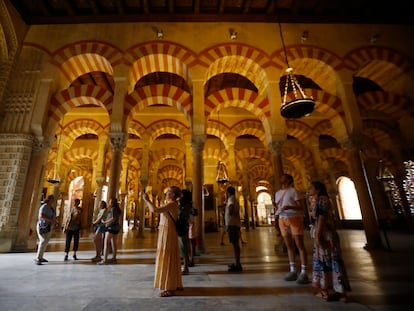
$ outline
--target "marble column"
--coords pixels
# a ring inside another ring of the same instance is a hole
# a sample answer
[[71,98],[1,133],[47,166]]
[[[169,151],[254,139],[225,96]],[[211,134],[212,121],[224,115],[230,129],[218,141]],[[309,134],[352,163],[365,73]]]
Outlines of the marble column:
[[[282,148],[283,142],[281,141],[273,141],[268,144],[268,145],[271,152],[271,157],[273,168],[274,182],[274,186],[276,191],[280,189],[281,187],[280,180],[283,173],[282,152]],[[272,194],[272,197],[274,197],[274,194]]]
[[203,151],[206,140],[206,135],[198,135],[192,137],[191,143],[193,151],[193,193],[192,191],[193,199],[193,205],[200,211],[197,217],[197,236],[199,240],[199,251],[203,253],[206,250],[205,245],[204,219],[205,215],[204,209],[203,190],[204,173],[203,160]]
[[96,184],[94,210],[94,217],[99,211],[99,207],[102,200],[102,192],[104,183],[106,178],[105,165],[105,159],[107,147],[107,138],[105,137],[99,137],[99,142],[98,140],[99,145],[98,154],[98,160],[94,169],[94,177]]
[[[314,176],[310,179],[313,180],[319,180],[324,183],[323,165],[318,142],[314,142],[310,144],[310,150],[311,150],[314,162],[315,168]],[[306,186],[308,185],[303,185]]]
[[[150,139],[148,135],[143,135],[142,138],[143,144],[142,155],[142,159],[140,165],[141,170],[140,173],[140,182],[142,191],[146,190],[149,180],[149,165]],[[140,224],[138,230],[138,237],[144,238],[145,218],[146,205],[144,201],[140,197],[140,203],[139,207],[140,213],[139,212]]]
[[349,139],[343,142],[343,146],[346,148],[351,166],[351,175],[355,184],[360,204],[363,224],[367,241],[365,248],[369,250],[384,248],[381,239],[375,205],[371,194],[371,190],[366,173],[365,166],[361,154],[361,149],[359,143],[356,139]]
[[185,148],[185,152],[186,156],[185,163],[185,182],[184,180],[185,185],[185,189],[192,191],[192,179],[193,175],[192,164],[192,155],[191,140],[191,136],[187,135],[186,134],[184,138]]
[[250,188],[249,183],[248,169],[247,160],[243,160],[243,166],[242,177],[243,179],[242,190],[244,206],[244,211],[245,211],[244,215],[244,219],[245,227],[246,231],[249,231],[250,227],[249,214],[249,208],[248,199],[250,195],[249,192]]
[[97,185],[95,198],[94,217],[99,213],[100,205],[100,204],[102,200],[102,192],[105,179],[104,177],[98,177],[100,178],[96,178],[96,183]]
[[118,196],[119,185],[121,170],[122,153],[126,145],[126,140],[127,138],[125,133],[118,132],[120,133],[109,133],[110,138],[110,142],[112,149],[112,157],[111,161],[109,182],[108,197],[108,201],[112,198],[117,198]]
[[18,215],[17,224],[18,229],[15,242],[13,248],[14,251],[25,251],[32,250],[36,242],[37,237],[36,232],[37,213],[40,206],[40,196],[47,158],[47,154],[50,148],[50,142],[42,137],[40,138],[34,138],[29,167],[30,169],[30,176],[26,180],[21,204],[21,208]]
[[228,177],[231,184],[234,185],[237,181],[237,167],[236,158],[235,147],[236,137],[232,136],[228,136],[230,137],[227,137],[228,148],[229,164],[228,172],[229,176]]

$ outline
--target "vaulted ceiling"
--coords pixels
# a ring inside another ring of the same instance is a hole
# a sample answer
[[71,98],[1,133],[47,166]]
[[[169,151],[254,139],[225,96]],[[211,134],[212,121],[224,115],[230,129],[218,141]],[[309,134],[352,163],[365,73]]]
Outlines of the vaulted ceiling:
[[251,22],[273,22],[278,21],[286,23],[352,23],[413,24],[413,19],[409,9],[410,1],[402,0],[307,0],[191,0],[74,0],[10,0],[27,24],[31,25],[40,24],[56,24],[112,22],[144,22],[148,21],[181,22],[212,22],[216,21]]

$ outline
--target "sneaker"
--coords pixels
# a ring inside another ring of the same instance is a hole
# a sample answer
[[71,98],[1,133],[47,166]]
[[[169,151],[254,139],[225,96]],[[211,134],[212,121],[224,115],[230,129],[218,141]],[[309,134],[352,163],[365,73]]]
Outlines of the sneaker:
[[79,260],[78,259],[76,255],[73,255],[73,259],[75,260]]
[[97,265],[106,265],[109,263],[106,261],[102,260],[99,262],[97,262]]
[[284,278],[285,281],[295,281],[297,278],[297,273],[295,272],[289,272]]
[[90,261],[95,262],[99,262],[103,259],[100,257],[94,257],[90,259],[92,260]]
[[48,260],[44,258],[43,258],[39,260],[40,262],[44,263],[48,262]]
[[306,273],[300,273],[296,281],[299,284],[306,284],[310,283],[308,276]]
[[35,264],[38,265],[42,265],[42,262],[40,260],[36,259],[35,260]]
[[65,255],[64,257],[64,261],[68,261],[68,255]]

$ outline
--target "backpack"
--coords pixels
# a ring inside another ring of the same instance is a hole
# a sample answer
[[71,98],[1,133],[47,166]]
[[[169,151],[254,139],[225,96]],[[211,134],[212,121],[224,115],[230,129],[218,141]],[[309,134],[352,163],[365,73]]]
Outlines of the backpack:
[[189,228],[188,217],[185,212],[180,211],[177,221],[176,219],[175,221],[171,213],[169,211],[169,214],[172,220],[173,220],[176,227],[177,233],[179,237],[183,237],[187,235],[188,233]]
[[188,217],[181,212],[175,224],[176,224],[177,232],[179,237],[183,237],[187,235],[188,235],[189,225],[188,221]]

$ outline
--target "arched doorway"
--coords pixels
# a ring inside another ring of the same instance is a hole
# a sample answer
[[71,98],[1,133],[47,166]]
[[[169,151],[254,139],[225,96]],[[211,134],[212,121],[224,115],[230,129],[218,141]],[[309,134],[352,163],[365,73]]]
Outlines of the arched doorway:
[[256,220],[259,225],[269,225],[273,223],[274,221],[274,208],[271,197],[269,193],[262,191],[264,192],[259,192],[257,198],[257,220]]
[[338,195],[337,202],[338,208],[338,212],[340,220],[348,220],[355,221],[362,220],[362,216],[358,198],[354,182],[348,177],[342,176],[337,179]]

